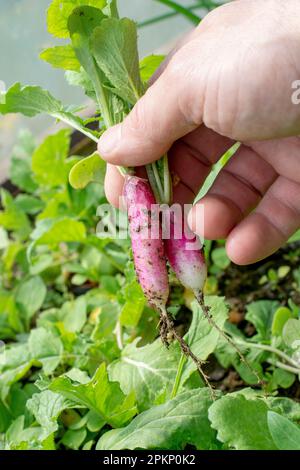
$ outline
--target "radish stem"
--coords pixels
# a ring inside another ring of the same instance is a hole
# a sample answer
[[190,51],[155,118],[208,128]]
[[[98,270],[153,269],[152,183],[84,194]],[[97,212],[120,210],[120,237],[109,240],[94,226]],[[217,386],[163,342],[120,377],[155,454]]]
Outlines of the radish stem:
[[169,205],[171,203],[172,197],[172,185],[169,168],[168,156],[166,153],[163,159],[164,179],[164,202]]
[[268,363],[279,368],[298,375],[300,374],[300,369],[298,368],[292,367],[283,363],[282,362],[270,359],[266,361],[268,362]]
[[278,349],[268,345],[264,345],[260,343],[256,343],[248,342],[238,339],[235,341],[248,348],[254,348],[273,353],[280,357],[294,367],[298,367],[298,364],[291,358],[283,352]]
[[171,394],[171,399],[175,398],[178,392],[183,371],[184,366],[187,360],[185,355],[181,353],[181,357],[178,366],[176,375],[175,380]]
[[156,181],[157,187],[161,196],[161,199],[163,203],[165,202],[164,199],[164,189],[161,182],[160,176],[158,171],[156,162],[154,162],[151,164],[154,176]]
[[151,188],[155,197],[156,202],[160,204],[163,200],[163,194],[161,193],[156,181],[156,180],[152,165],[150,164],[146,166],[146,168],[147,174]]

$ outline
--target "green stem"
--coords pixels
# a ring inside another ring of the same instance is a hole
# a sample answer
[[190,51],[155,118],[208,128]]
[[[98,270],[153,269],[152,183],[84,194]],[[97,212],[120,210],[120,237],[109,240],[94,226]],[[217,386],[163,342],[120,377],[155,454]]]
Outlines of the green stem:
[[114,121],[110,114],[109,108],[107,100],[107,94],[102,85],[99,78],[97,71],[96,66],[94,66],[94,87],[97,99],[103,118],[104,123],[106,128],[112,127],[114,125]]
[[165,203],[169,205],[171,204],[172,198],[172,183],[170,175],[169,166],[168,156],[166,153],[163,158],[163,162],[164,180],[164,191]]
[[165,203],[164,196],[164,188],[163,188],[159,173],[158,171],[157,164],[158,163],[154,162],[150,165],[152,166],[154,176],[156,181],[157,187],[161,196],[161,199],[162,203]]
[[180,5],[174,1],[172,0],[155,0],[171,8],[184,16],[190,21],[194,24],[198,25],[201,19],[201,18],[193,13],[187,8]]
[[118,348],[122,351],[124,347],[123,343],[122,334],[122,326],[119,319],[116,325],[115,332]]
[[277,367],[278,368],[285,370],[294,374],[300,374],[300,369],[298,369],[294,367],[289,366],[279,361],[275,361],[270,359],[266,361],[272,365]]
[[[116,124],[113,117],[111,115],[107,99],[107,93],[103,87],[100,80],[95,65],[94,82],[94,87],[97,98],[98,103],[102,114],[104,123],[106,128],[112,127]],[[130,170],[125,167],[117,166],[119,173],[123,176],[130,174]]]
[[176,375],[175,380],[171,394],[171,399],[175,398],[178,392],[183,371],[184,366],[187,360],[186,358],[187,357],[182,354],[179,362]]
[[68,118],[68,116],[64,117],[62,113],[58,113],[58,114],[53,113],[52,116],[53,117],[58,120],[63,122],[74,129],[85,135],[92,140],[97,143],[98,143],[98,139],[93,133],[93,132],[86,128],[82,126],[74,120]]
[[150,165],[146,165],[146,169],[148,178],[153,192],[157,203],[161,204],[163,201],[163,195],[160,191],[158,185],[157,187],[157,182],[155,177],[153,169],[152,164],[148,164]]
[[119,18],[119,14],[117,5],[117,1],[116,0],[112,0],[110,6],[110,13],[111,17],[118,18]]
[[[138,23],[138,27],[141,28],[152,25],[165,20],[175,17],[182,13],[178,12],[180,11],[173,11],[160,15],[156,16]],[[202,0],[202,4],[198,3],[187,6],[186,9],[192,12],[195,10],[201,9],[203,7],[209,11],[210,11],[218,6],[216,3],[209,0]],[[200,13],[201,17],[204,16],[202,13]]]
[[289,356],[278,349],[271,346],[260,344],[262,343],[256,343],[246,342],[242,340],[239,339],[235,339],[236,343],[243,345],[246,347],[250,348],[254,348],[273,353],[280,357],[293,366],[298,366],[298,364],[294,361]]

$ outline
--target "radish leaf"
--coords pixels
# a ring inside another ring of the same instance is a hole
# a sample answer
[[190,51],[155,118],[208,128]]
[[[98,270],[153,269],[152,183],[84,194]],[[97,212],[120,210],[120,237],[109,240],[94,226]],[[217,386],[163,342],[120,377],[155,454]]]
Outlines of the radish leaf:
[[106,432],[99,440],[97,446],[97,450],[146,449],[162,449],[182,450],[189,444],[197,447],[197,449],[210,449],[217,446],[215,435],[215,431],[211,429],[207,415],[208,409],[212,403],[208,389],[196,389],[184,393],[162,405],[153,407],[137,416],[127,427]]
[[158,68],[162,63],[164,61],[165,57],[164,55],[151,55],[144,58],[140,61],[140,70],[141,78],[144,83],[148,83],[149,80]]
[[237,450],[248,450],[252,449],[259,450],[276,450],[277,448],[268,428],[267,415],[269,409],[266,403],[261,399],[248,399],[240,393],[233,395],[228,395],[215,402],[209,409],[209,417],[213,428],[217,430],[218,434],[217,436],[220,441]]
[[53,187],[65,184],[68,178],[69,167],[66,161],[68,155],[70,143],[70,133],[69,129],[64,129],[55,134],[48,136],[44,141],[34,152],[32,156],[32,169],[36,180],[39,184],[43,184],[48,187]]
[[177,365],[180,355],[179,349],[173,345],[169,350],[166,350],[159,339],[151,344],[141,347],[136,347],[139,340],[135,340],[132,344],[127,345],[122,352],[121,358],[110,365],[108,369],[109,377],[113,380],[118,380],[124,393],[128,394],[131,390],[135,390],[138,406],[140,411],[146,410],[152,406],[160,395],[166,391],[170,393],[176,375]]
[[64,46],[57,46],[43,50],[40,55],[40,58],[50,64],[55,68],[60,68],[66,70],[70,70],[80,72],[80,64],[75,54],[73,47],[70,45],[66,45]]
[[279,449],[280,450],[300,450],[300,427],[293,423],[285,417],[274,412],[270,411],[268,413],[268,422],[269,430],[272,436],[274,441]]
[[98,142],[98,133],[86,128],[81,118],[73,114],[63,107],[62,103],[51,95],[49,92],[37,86],[26,86],[22,87],[20,83],[16,83],[9,89],[3,97],[5,102],[0,103],[0,114],[20,113],[28,117],[33,117],[41,113],[47,114],[65,123],[86,135],[94,141]]
[[104,362],[97,370],[93,378],[87,384],[74,384],[68,377],[61,377],[54,379],[49,388],[53,391],[58,392],[65,397],[80,405],[92,410],[102,417],[104,421],[114,427],[120,427],[130,420],[136,414],[135,399],[133,392],[126,397],[122,392],[118,383],[109,381]]
[[81,160],[74,165],[71,170],[69,175],[69,179],[71,186],[75,189],[81,189],[85,188],[88,184],[92,182],[103,183],[105,174],[106,167],[106,163],[101,159],[98,153],[94,153],[94,154],[86,158]]
[[63,38],[69,38],[68,19],[74,9],[80,6],[85,5],[93,6],[93,7],[101,9],[107,5],[107,0],[53,0],[48,10],[47,19],[47,24],[49,32],[56,37]]
[[140,78],[138,53],[137,46],[137,35],[136,26],[134,22],[126,18],[120,20],[113,18],[109,18],[102,21],[101,25],[96,28],[91,39],[91,46],[92,52],[100,69],[101,69],[112,86],[112,91],[130,104],[134,104],[140,97],[143,93],[143,86]]

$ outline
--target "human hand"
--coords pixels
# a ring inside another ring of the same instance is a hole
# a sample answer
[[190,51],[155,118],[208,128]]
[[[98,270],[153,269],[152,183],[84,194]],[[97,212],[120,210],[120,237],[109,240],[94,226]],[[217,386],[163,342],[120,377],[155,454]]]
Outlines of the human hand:
[[[300,5],[298,0],[238,0],[215,10],[207,16],[179,49],[168,58],[156,76],[155,81],[122,124],[108,130],[99,141],[99,153],[109,162],[106,180],[107,198],[116,206],[122,192],[123,180],[113,165],[140,166],[158,159],[169,149],[170,170],[179,177],[180,182],[174,189],[174,200],[183,204],[192,202],[215,163],[238,140],[242,145],[220,174],[208,193],[192,210],[189,217],[190,225],[195,232],[209,239],[227,238],[226,247],[229,256],[236,264],[250,264],[272,254],[300,227],[300,138],[296,137],[300,132],[300,107],[292,103],[292,83],[300,77]],[[204,226],[197,225],[197,213],[200,203],[204,208]]]

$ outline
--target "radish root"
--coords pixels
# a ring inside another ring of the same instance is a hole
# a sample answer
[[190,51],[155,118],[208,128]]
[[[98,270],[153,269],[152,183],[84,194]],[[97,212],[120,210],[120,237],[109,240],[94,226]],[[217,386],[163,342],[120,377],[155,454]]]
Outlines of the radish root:
[[203,293],[198,291],[194,291],[194,294],[202,310],[205,317],[211,326],[217,330],[220,334],[227,342],[229,344],[233,347],[238,354],[242,363],[246,365],[252,374],[254,374],[257,380],[259,385],[263,387],[264,383],[257,373],[247,360],[241,351],[231,338],[220,328],[214,320],[210,311],[210,307],[208,307],[205,303],[204,297]]
[[208,378],[202,368],[204,362],[198,359],[184,339],[178,334],[175,328],[174,323],[172,318],[165,309],[160,309],[160,320],[159,324],[160,334],[161,339],[164,345],[168,348],[174,339],[179,343],[181,350],[185,357],[190,358],[195,364],[200,375],[203,379],[210,391],[212,399],[215,400],[216,398],[214,390],[210,383]]

